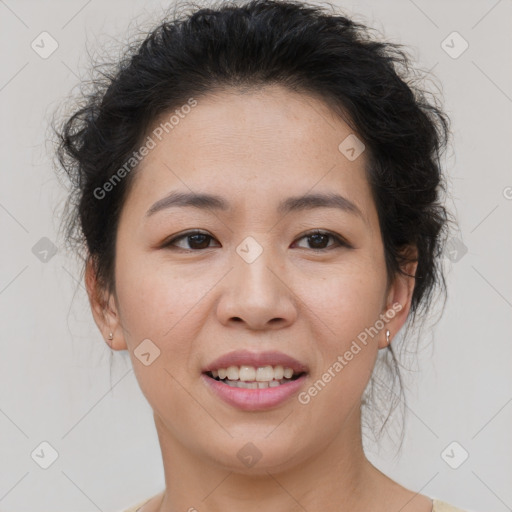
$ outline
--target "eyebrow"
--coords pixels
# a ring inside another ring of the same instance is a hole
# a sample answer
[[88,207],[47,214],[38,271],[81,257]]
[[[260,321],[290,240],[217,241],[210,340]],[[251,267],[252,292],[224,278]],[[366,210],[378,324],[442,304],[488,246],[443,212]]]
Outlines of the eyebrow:
[[[284,200],[278,205],[277,211],[281,216],[291,212],[309,210],[317,208],[336,208],[348,213],[358,216],[366,223],[366,219],[360,209],[350,200],[336,193],[314,193],[301,196],[290,197]],[[229,202],[221,196],[209,194],[173,191],[163,198],[154,203],[146,212],[146,217],[149,217],[160,211],[175,207],[192,207],[205,210],[210,209],[222,211],[227,211],[231,209]]]

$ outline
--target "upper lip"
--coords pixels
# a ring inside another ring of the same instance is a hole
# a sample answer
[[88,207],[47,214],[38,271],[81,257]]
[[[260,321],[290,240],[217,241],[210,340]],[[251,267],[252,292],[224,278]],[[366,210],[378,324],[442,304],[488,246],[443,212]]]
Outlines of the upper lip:
[[206,365],[203,369],[203,373],[221,368],[227,368],[231,366],[251,366],[255,367],[274,366],[282,365],[285,368],[291,368],[296,374],[308,371],[307,366],[296,359],[283,353],[276,351],[254,352],[246,350],[237,350],[223,355]]

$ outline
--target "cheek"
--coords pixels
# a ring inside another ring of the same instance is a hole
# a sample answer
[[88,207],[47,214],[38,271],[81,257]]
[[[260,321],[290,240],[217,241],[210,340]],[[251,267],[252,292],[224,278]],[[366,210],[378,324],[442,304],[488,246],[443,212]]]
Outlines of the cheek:
[[366,328],[373,326],[380,315],[386,289],[386,281],[385,270],[379,261],[365,262],[363,257],[358,263],[355,258],[350,263],[339,269],[329,269],[329,275],[317,275],[310,278],[301,285],[301,294],[306,304],[319,316],[326,326],[343,340],[356,336]]
[[[329,284],[317,288],[317,293],[308,297],[308,306],[321,316],[315,339],[316,351],[320,355],[315,373],[310,381],[309,385],[299,397],[299,403],[305,407],[304,412],[311,415],[311,422],[316,418],[334,418],[331,423],[322,427],[334,434],[352,410],[357,407],[373,371],[378,351],[377,338],[382,333],[374,328],[381,312],[381,299],[385,284],[381,276],[368,272],[366,278],[355,272],[345,274],[329,281]],[[335,410],[337,415],[332,417]]]
[[[193,366],[193,340],[198,336],[196,331],[198,322],[194,322],[194,306],[198,301],[197,295],[205,292],[202,287],[177,275],[171,275],[168,268],[150,263],[150,259],[127,251],[120,251],[116,266],[116,290],[118,298],[120,320],[135,374],[141,390],[148,401],[155,410],[159,410],[159,404],[164,405],[167,414],[179,414],[187,405],[176,381],[181,382]],[[145,362],[142,354],[149,352],[150,356]]]
[[172,340],[170,333],[179,326],[178,322],[188,311],[192,310],[199,297],[206,293],[206,283],[202,280],[188,276],[178,268],[156,262],[151,258],[128,250],[120,254],[116,262],[116,283],[122,321],[132,342],[136,342],[141,336],[163,340],[166,335]]
[[[116,280],[119,303],[119,313],[131,359],[141,387],[148,400],[152,403],[166,381],[172,380],[171,376],[183,381],[189,378],[197,372],[198,347],[204,320],[199,318],[205,315],[205,298],[222,276],[223,272],[217,272],[205,266],[196,265],[192,268],[185,265],[173,265],[134,251],[127,250],[120,253],[116,265]],[[141,342],[148,339],[155,344],[158,357],[147,368],[137,358]]]
[[378,262],[368,265],[361,259],[359,264],[346,267],[343,271],[332,273],[330,278],[317,278],[316,287],[310,282],[304,291],[305,303],[321,321],[317,323],[320,334],[315,337],[316,348],[320,356],[317,378],[325,377],[329,391],[323,395],[322,401],[327,404],[332,400],[340,404],[345,401],[353,403],[364,389],[373,370],[378,350],[378,339],[382,334],[378,328],[379,316],[382,312],[382,301],[385,294],[386,278]]

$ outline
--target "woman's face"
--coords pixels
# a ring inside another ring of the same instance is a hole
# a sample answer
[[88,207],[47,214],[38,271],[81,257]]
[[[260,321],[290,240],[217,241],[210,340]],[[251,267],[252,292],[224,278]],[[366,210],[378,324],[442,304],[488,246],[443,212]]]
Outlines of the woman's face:
[[[258,92],[244,93],[232,91],[202,98],[161,139],[140,164],[120,217],[116,246],[115,277],[116,297],[109,320],[116,349],[128,348],[139,385],[153,409],[160,440],[174,450],[183,449],[197,457],[232,470],[252,472],[285,469],[321,453],[328,446],[347,444],[358,435],[360,399],[372,372],[378,349],[385,346],[386,328],[394,335],[406,319],[411,288],[396,280],[388,289],[383,247],[377,214],[365,175],[366,154],[349,137],[353,131],[317,99],[272,86]],[[172,204],[164,198],[176,194],[218,196],[218,202],[195,201]],[[211,372],[229,368],[227,377],[243,379],[242,387],[216,380]],[[289,366],[301,377],[279,384]],[[393,302],[405,305],[400,312],[391,308]],[[327,203],[324,197],[340,197]]]

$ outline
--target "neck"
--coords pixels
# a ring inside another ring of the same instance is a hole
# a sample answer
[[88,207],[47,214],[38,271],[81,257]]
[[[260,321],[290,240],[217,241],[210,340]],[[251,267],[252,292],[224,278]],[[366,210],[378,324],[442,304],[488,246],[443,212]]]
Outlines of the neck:
[[343,428],[330,442],[306,460],[285,469],[260,471],[257,475],[245,474],[224,468],[204,456],[199,456],[177,440],[155,414],[155,422],[162,452],[166,486],[159,512],[167,512],[181,510],[207,512],[231,510],[243,510],[247,512],[284,512],[302,510],[368,510],[374,502],[381,475],[367,460],[362,447],[360,415],[360,409],[356,408],[348,419]]

